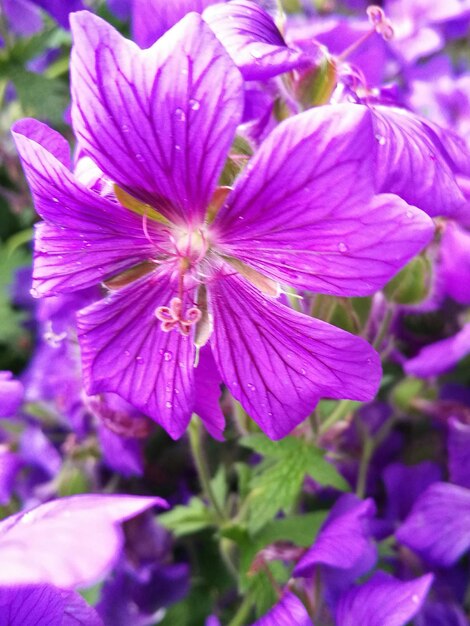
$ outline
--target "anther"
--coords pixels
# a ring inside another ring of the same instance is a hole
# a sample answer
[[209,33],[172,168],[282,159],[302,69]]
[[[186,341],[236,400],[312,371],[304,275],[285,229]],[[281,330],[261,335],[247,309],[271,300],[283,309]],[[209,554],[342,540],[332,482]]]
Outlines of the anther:
[[158,320],[161,321],[161,328],[163,332],[169,332],[172,330],[176,330],[184,336],[188,336],[190,332],[191,327],[197,323],[201,318],[202,314],[199,308],[195,306],[190,307],[186,312],[186,316],[182,316],[182,301],[178,296],[171,299],[169,306],[160,306],[155,309],[155,315]]

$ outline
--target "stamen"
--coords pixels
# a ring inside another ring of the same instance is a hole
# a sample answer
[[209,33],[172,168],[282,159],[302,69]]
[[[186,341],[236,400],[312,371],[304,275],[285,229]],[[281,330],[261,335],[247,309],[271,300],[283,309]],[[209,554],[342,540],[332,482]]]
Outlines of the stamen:
[[199,308],[192,306],[186,312],[186,318],[182,314],[182,300],[178,296],[171,299],[169,307],[165,306],[160,306],[155,309],[155,315],[157,319],[161,321],[161,328],[163,332],[169,332],[172,330],[176,330],[184,336],[188,336],[190,332],[191,326],[195,325],[201,318],[202,314]]

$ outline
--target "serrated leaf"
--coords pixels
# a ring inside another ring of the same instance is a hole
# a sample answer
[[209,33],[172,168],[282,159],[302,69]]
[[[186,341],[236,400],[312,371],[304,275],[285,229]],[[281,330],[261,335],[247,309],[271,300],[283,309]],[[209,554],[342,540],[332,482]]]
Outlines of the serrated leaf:
[[313,543],[316,536],[327,515],[328,511],[319,511],[302,515],[296,515],[272,521],[265,526],[260,533],[255,535],[254,540],[261,548],[273,543],[281,541],[288,541],[300,547],[310,547]]
[[348,490],[349,486],[333,465],[324,458],[324,451],[301,439],[291,436],[275,442],[260,434],[255,434],[242,439],[241,444],[264,456],[266,460],[257,467],[256,473],[250,483],[251,491],[248,497],[249,507],[248,525],[251,532],[256,533],[280,512],[289,513],[296,502],[301,490],[306,475],[310,476],[319,484],[332,486],[340,490]]
[[158,520],[163,526],[174,533],[176,537],[179,537],[197,532],[213,525],[214,521],[209,510],[203,502],[199,498],[193,497],[186,506],[176,506],[171,511],[159,515]]
[[30,72],[19,66],[15,66],[9,76],[16,88],[17,94],[25,115],[29,115],[57,124],[63,123],[63,117],[65,110],[69,103],[69,96],[67,84],[63,80],[47,78],[43,75]]

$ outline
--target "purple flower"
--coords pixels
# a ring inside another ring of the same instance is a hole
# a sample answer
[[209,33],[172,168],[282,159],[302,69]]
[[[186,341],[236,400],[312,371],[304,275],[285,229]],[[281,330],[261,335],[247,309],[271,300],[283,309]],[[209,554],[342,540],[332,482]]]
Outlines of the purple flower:
[[417,500],[411,512],[396,534],[397,540],[410,548],[420,555],[427,562],[439,566],[448,567],[454,564],[470,547],[470,490],[460,486],[439,482],[431,485]]
[[361,586],[351,589],[342,596],[337,609],[335,626],[398,626],[404,626],[416,615],[425,599],[433,579],[431,574],[426,575],[411,581],[400,581],[382,572],[377,572],[371,579]]
[[242,113],[243,89],[242,77],[206,24],[195,13],[185,17],[150,49],[141,51],[101,20],[85,12],[73,15],[74,50],[72,61],[73,124],[82,149],[116,185],[116,198],[103,197],[79,184],[68,168],[68,146],[60,136],[38,123],[27,119],[14,126],[15,137],[39,213],[46,220],[37,227],[34,294],[47,295],[84,288],[105,280],[111,295],[79,313],[78,324],[87,393],[115,392],[161,424],[175,439],[183,433],[195,408],[195,350],[208,341],[220,376],[231,392],[270,437],[281,438],[306,417],[321,396],[367,400],[374,395],[381,374],[377,355],[363,339],[291,310],[277,300],[279,283],[340,296],[368,295],[381,286],[432,237],[432,222],[425,214],[390,194],[374,196],[373,137],[370,111],[365,107],[342,105],[317,108],[285,121],[269,135],[228,194],[216,185]]
[[86,604],[82,597],[76,592],[59,589],[49,585],[42,585],[10,586],[0,587],[0,624],[7,626],[37,626],[43,624],[49,626],[103,626],[102,622],[95,610]]
[[55,500],[41,505],[31,510],[8,517],[0,522],[0,556],[3,566],[0,572],[0,585],[40,584],[44,583],[66,588],[88,585],[95,582],[107,571],[118,557],[122,546],[123,538],[118,524],[154,506],[167,507],[166,502],[160,498],[131,496],[89,494]]
[[0,371],[0,417],[10,417],[14,415],[23,401],[23,385],[13,377],[12,373],[8,371]]
[[470,304],[470,233],[455,222],[448,221],[445,226],[445,230],[441,240],[440,255],[441,253],[439,268],[438,266],[439,277],[443,285],[444,292],[460,304]]
[[470,489],[470,425],[462,422],[455,418],[451,418],[448,423],[448,437],[447,441],[448,461],[450,480],[456,484]]
[[314,626],[309,617],[307,612],[301,601],[294,594],[287,592],[282,598],[268,613],[256,621],[252,626]]
[[439,375],[455,367],[460,360],[470,353],[470,324],[466,324],[456,335],[431,344],[425,347],[414,357],[405,363],[404,368],[407,374],[422,377],[427,377]]

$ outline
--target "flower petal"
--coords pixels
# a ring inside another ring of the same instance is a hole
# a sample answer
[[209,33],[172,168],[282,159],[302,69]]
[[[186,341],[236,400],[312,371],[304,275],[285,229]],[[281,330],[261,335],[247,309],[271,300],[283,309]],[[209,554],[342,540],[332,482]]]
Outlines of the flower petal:
[[328,519],[320,531],[312,547],[305,553],[296,566],[293,573],[294,576],[308,576],[312,574],[316,565],[321,564],[343,570],[341,576],[345,575],[344,570],[355,569],[359,561],[366,560],[370,568],[377,557],[376,550],[371,541],[371,534],[370,523],[376,512],[376,508],[372,498],[364,501],[355,500],[348,494],[346,498],[348,509],[336,512],[337,506],[333,508]]
[[[374,122],[377,188],[381,192],[390,192],[401,196],[405,201],[422,209],[431,216],[442,215],[450,216],[457,215],[465,208],[466,200],[456,180],[456,175],[461,171],[461,165],[454,156],[453,152],[468,154],[468,150],[462,140],[450,132],[446,133],[431,123],[403,109],[392,107],[377,106],[372,109]],[[447,135],[444,140],[439,137],[440,133]]]
[[359,587],[353,588],[344,595],[340,601],[336,615],[335,626],[398,626],[405,626],[418,612],[425,599],[433,579],[432,575],[428,574],[411,581],[402,582],[382,572],[377,572],[368,582]]
[[470,304],[470,233],[462,228],[456,222],[448,221],[445,227],[445,231],[442,237],[440,250],[441,256],[440,266],[438,266],[439,275],[443,280],[445,292],[457,302],[461,304]]
[[435,376],[443,373],[455,367],[460,360],[470,353],[470,324],[466,324],[456,335],[429,345],[425,347],[414,357],[406,362],[404,366],[405,372],[408,374],[421,377]]
[[470,547],[470,490],[459,486],[446,483],[434,483],[420,496],[408,517],[396,533],[397,540],[415,551],[428,562],[439,566],[448,567],[454,564]]
[[3,566],[0,570],[0,585],[49,583],[65,589],[94,583],[107,571],[118,556],[122,542],[122,534],[117,524],[133,517],[153,506],[166,506],[165,500],[154,497],[107,495],[92,495],[88,494],[59,499],[43,504],[29,511],[16,514],[0,522],[0,554]]
[[288,47],[272,18],[261,6],[251,0],[232,0],[231,2],[214,4],[206,9],[203,14],[203,18],[209,25],[228,52],[246,80],[265,80],[309,63],[308,57],[300,50]]
[[449,472],[451,481],[456,484],[470,489],[470,425],[462,422],[455,418],[451,418],[448,423],[448,436],[447,443]]
[[292,593],[286,593],[278,603],[265,615],[252,624],[252,626],[314,626],[309,617],[306,609],[303,605],[299,598]]
[[208,290],[215,321],[211,344],[215,360],[224,381],[234,396],[269,437],[276,439],[283,437],[307,416],[321,397],[346,398],[361,400],[372,399],[377,389],[381,374],[380,362],[377,354],[365,341],[333,326],[294,311],[276,301],[265,296],[239,275],[221,273],[210,285]]
[[221,0],[173,0],[170,2],[162,2],[162,0],[133,0],[132,7],[132,38],[140,47],[145,48],[150,46],[168,30],[183,18],[187,13],[192,12],[202,13],[205,8],[211,4]]
[[141,50],[100,19],[85,11],[73,15],[71,20],[74,43],[71,65],[72,93],[72,116],[75,131],[84,150],[113,181],[137,198],[156,207],[167,217],[176,221],[189,222],[201,220],[210,201],[241,115],[243,99],[242,78],[225,51],[206,24],[194,13],[188,15],[148,50]]
[[194,405],[194,344],[190,337],[184,337],[175,330],[163,332],[160,321],[155,317],[155,308],[167,305],[176,294],[177,287],[167,274],[158,273],[136,282],[81,311],[78,315],[78,330],[81,349],[85,383],[88,393],[92,395],[105,391],[115,392],[134,406],[155,420],[174,438],[180,437],[188,425]]
[[12,373],[8,371],[0,371],[0,417],[12,417],[20,406],[23,400],[24,390],[22,383],[14,378]]
[[[96,193],[88,190],[76,181],[71,171],[64,165],[66,150],[59,135],[38,122],[25,120],[14,125],[13,134],[33,196],[36,210],[47,221],[36,226],[35,259],[33,278],[33,288],[35,295],[50,295],[90,287],[123,270],[155,256],[155,246],[146,239],[142,225],[142,218],[125,209],[117,203],[101,197]],[[158,232],[149,224],[151,235],[158,241]],[[44,140],[46,148],[39,144],[39,140]]]
[[209,346],[201,349],[198,366],[195,371],[195,398],[194,411],[201,419],[206,429],[212,437],[220,441],[224,441],[223,432],[225,425],[225,419],[219,403],[221,392],[220,386],[222,382]]
[[214,226],[217,230],[220,249],[227,254],[239,258],[263,273],[289,285],[341,296],[357,296],[371,294],[386,283],[400,268],[430,240],[433,230],[432,222],[427,215],[393,195],[383,195],[373,198],[371,119],[368,111],[355,105],[337,105],[320,107],[297,116],[285,122],[270,134],[251,161],[222,209]]

